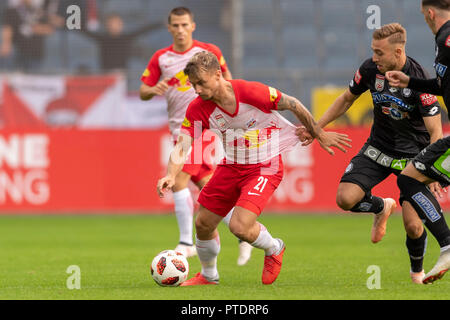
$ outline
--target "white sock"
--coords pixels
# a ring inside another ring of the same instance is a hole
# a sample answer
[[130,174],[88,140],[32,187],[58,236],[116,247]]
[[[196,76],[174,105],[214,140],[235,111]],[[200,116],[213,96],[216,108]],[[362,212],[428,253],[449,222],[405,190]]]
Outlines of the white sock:
[[192,239],[193,237],[193,214],[194,206],[193,201],[190,190],[187,188],[173,193],[173,197],[175,206],[175,212],[178,224],[180,236],[179,238],[179,242],[192,245],[193,243]]
[[256,240],[252,243],[251,244],[253,247],[262,249],[265,251],[265,255],[268,256],[272,255],[276,253],[281,249],[281,245],[279,241],[278,240],[273,238],[269,232],[267,230],[264,225],[260,224],[260,232]]
[[199,240],[196,236],[196,244],[197,254],[200,260],[202,267],[201,274],[209,280],[218,280],[219,276],[217,268],[217,257],[220,251],[220,239],[218,235],[217,237],[211,240]]
[[229,213],[224,217],[222,221],[229,227],[229,225],[232,215],[234,211],[234,207],[233,209],[231,209]]

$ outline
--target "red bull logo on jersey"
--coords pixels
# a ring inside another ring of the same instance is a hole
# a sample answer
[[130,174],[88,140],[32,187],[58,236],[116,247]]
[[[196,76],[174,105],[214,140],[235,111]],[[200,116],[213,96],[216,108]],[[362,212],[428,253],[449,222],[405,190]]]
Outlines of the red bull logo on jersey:
[[180,71],[173,77],[168,81],[168,85],[174,87],[179,91],[184,92],[190,90],[192,87],[188,79],[188,76],[184,74],[184,71]]

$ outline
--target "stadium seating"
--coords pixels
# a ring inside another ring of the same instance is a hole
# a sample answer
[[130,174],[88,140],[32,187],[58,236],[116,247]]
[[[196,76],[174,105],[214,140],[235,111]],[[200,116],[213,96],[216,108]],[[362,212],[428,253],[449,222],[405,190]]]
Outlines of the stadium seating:
[[[242,0],[244,28],[244,54],[242,64],[244,70],[243,77],[253,77],[254,71],[266,70],[295,71],[299,74],[308,74],[308,84],[320,83],[324,73],[333,70],[340,70],[351,73],[365,59],[371,56],[370,43],[373,30],[368,29],[366,23],[370,15],[366,10],[374,1],[365,0]],[[191,8],[198,26],[194,37],[202,41],[215,43],[220,47],[228,62],[232,63],[232,56],[230,24],[224,24],[224,18],[229,16],[231,1],[190,0],[167,0],[163,1],[149,0],[104,0],[97,2],[102,19],[111,12],[121,13],[125,23],[125,31],[130,31],[150,22],[165,22],[169,11],[175,6],[185,6]],[[410,35],[415,35],[408,38],[407,53],[415,58],[432,73],[433,37],[426,25],[420,12],[420,2],[407,0],[377,0],[376,3],[380,9],[382,24],[398,21],[404,25]],[[99,70],[96,44],[75,32],[69,32],[62,30],[47,38],[46,48],[47,54],[43,67],[45,71],[67,70],[73,73],[81,67],[93,71]],[[164,28],[143,35],[137,39],[135,52],[129,63],[128,77],[134,91],[140,80],[134,78],[140,75],[150,56],[159,48],[170,45],[171,39]],[[0,11],[4,11],[6,1],[0,1]],[[282,77],[277,77],[271,80],[282,83]],[[317,75],[307,72],[316,69]],[[305,88],[297,88],[297,92],[303,92]]]

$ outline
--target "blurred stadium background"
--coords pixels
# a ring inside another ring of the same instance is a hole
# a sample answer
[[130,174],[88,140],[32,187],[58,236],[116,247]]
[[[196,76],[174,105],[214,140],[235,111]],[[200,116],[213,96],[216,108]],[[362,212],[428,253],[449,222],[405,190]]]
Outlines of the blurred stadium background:
[[[37,12],[56,22],[42,39],[43,49],[41,58],[26,64],[17,57],[22,53],[16,48],[10,52],[3,48],[0,54],[0,213],[69,212],[168,212],[172,210],[171,199],[160,200],[155,193],[156,180],[164,173],[167,156],[171,147],[168,133],[164,98],[156,98],[149,102],[140,102],[138,96],[141,75],[154,51],[171,44],[171,37],[165,26],[168,13],[175,6],[187,6],[194,12],[197,29],[193,36],[201,41],[214,43],[220,47],[235,78],[260,81],[299,98],[317,118],[346,86],[361,63],[371,56],[370,42],[373,30],[368,29],[366,23],[371,14],[366,11],[370,4],[381,8],[381,24],[400,22],[408,32],[407,54],[415,58],[433,75],[434,38],[426,25],[420,12],[420,1],[404,0],[183,0],[30,0],[35,4]],[[268,210],[281,212],[326,211],[337,210],[334,202],[337,183],[348,162],[367,138],[372,108],[370,96],[361,98],[345,118],[341,119],[334,124],[353,138],[353,149],[347,154],[330,157],[313,145],[309,148],[299,148],[286,156],[286,173],[284,181],[270,203]],[[124,51],[127,58],[125,68],[104,70],[99,42],[80,30],[70,30],[66,27],[67,7],[78,4],[82,13],[82,29],[95,34],[105,34],[105,19],[112,14],[120,15],[124,24],[124,34],[131,34],[150,23],[156,26],[129,39],[132,45],[115,48]],[[8,12],[23,0],[0,1],[0,23],[3,29],[8,22]],[[391,179],[379,187],[380,195],[398,194]],[[450,199],[442,199],[443,207],[448,209]],[[40,51],[30,43],[31,52]]]

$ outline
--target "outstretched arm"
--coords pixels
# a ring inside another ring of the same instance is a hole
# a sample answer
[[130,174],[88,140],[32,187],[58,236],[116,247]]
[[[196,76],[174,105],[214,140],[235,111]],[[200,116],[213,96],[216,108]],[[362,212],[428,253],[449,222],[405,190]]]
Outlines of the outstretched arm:
[[407,75],[400,71],[388,71],[386,74],[386,78],[389,82],[389,85],[395,87],[405,88],[407,87],[414,90],[428,93],[438,95],[442,95],[442,90],[438,82],[437,78],[431,79],[422,79],[411,77]]
[[278,105],[278,110],[290,110],[305,127],[313,139],[317,139],[322,148],[326,150],[329,154],[334,155],[334,151],[330,147],[335,147],[344,152],[347,150],[342,146],[351,147],[347,142],[351,142],[347,135],[333,132],[325,132],[315,121],[313,117],[306,107],[297,99],[283,93]]
[[335,120],[345,113],[352,105],[359,96],[352,94],[348,88],[345,92],[340,95],[321,117],[318,122],[319,126],[323,128],[331,122]]

